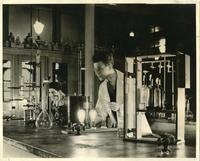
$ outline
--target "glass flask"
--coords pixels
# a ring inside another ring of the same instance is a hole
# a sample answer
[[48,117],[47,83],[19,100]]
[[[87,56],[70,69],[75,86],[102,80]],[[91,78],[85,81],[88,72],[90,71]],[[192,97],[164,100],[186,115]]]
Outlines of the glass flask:
[[46,110],[42,110],[40,114],[38,116],[36,120],[36,127],[39,129],[50,129],[52,127],[53,123],[49,115]]

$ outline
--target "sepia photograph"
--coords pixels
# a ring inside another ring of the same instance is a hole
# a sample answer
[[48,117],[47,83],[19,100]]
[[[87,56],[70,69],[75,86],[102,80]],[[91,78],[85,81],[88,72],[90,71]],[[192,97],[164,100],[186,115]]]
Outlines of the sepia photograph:
[[114,158],[199,158],[199,140],[198,133],[199,127],[198,90],[198,64],[197,25],[197,3],[131,3],[36,3],[32,4],[2,3],[2,10],[2,122],[3,158]]

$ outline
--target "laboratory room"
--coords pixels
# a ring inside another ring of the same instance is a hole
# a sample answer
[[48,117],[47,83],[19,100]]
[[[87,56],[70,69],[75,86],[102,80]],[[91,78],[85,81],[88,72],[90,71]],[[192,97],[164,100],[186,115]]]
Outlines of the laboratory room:
[[197,158],[197,154],[196,123],[197,110],[196,85],[196,4],[115,4],[3,4],[3,35],[2,86],[3,150],[3,158],[119,158]]

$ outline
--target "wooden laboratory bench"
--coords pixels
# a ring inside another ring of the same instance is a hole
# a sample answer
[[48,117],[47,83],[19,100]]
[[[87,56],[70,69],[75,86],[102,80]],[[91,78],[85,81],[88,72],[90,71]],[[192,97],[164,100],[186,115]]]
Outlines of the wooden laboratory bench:
[[[137,158],[161,157],[160,154],[162,147],[155,144],[141,143],[126,142],[118,136],[116,131],[109,132],[83,133],[80,135],[65,134],[61,133],[61,129],[56,128],[47,130],[37,130],[32,127],[25,127],[23,120],[11,120],[9,121],[3,121],[3,130],[4,142],[8,143],[19,148],[39,156],[47,158],[50,157],[70,158],[85,157],[95,157],[130,158],[130,157]],[[195,146],[180,144],[175,146],[170,147],[172,151],[168,157],[173,158],[195,158],[196,154],[196,150]]]

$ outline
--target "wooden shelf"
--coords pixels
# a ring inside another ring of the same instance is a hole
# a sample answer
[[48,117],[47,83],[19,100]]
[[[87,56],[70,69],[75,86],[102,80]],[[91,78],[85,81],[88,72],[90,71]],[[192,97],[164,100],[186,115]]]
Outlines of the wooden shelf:
[[9,101],[20,101],[24,100],[20,98],[17,98],[13,99],[9,99]]
[[3,80],[3,82],[4,82],[8,83],[12,81],[10,80]]
[[31,83],[27,82],[24,82],[24,84],[36,84],[36,82],[29,82]]
[[178,111],[174,110],[141,110],[138,109],[135,111],[140,112],[148,112],[146,113],[150,112],[163,113],[176,113]]
[[33,88],[40,88],[42,86],[33,86],[29,85],[31,86],[26,86],[24,87]]
[[8,87],[6,88],[13,89],[20,89],[22,87],[18,86],[14,86],[12,87]]

